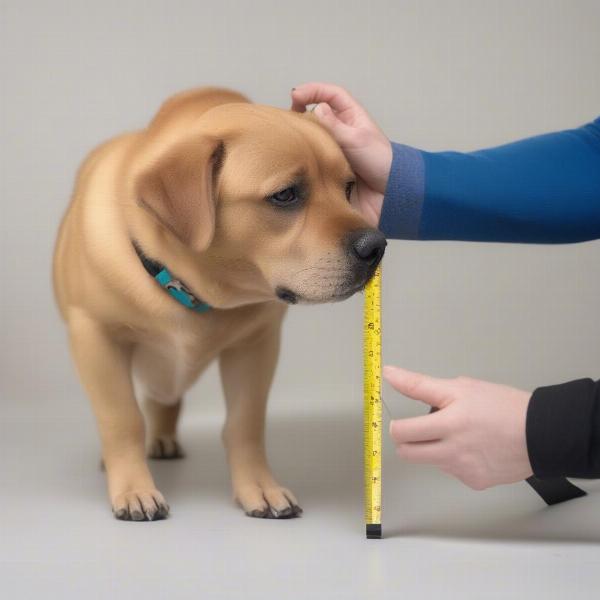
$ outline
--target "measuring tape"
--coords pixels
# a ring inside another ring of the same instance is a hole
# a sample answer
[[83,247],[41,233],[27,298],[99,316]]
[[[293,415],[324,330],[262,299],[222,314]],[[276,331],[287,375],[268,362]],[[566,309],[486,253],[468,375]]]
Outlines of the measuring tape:
[[[382,535],[381,517],[382,509],[382,409],[381,382],[381,263],[365,288],[364,321],[364,387],[363,391],[364,409],[364,486],[366,537],[370,539],[380,539]],[[526,480],[549,506],[555,504],[586,495],[586,492],[571,483],[564,477],[540,480],[532,476]]]
[[365,288],[364,321],[364,424],[364,478],[366,537],[370,539],[382,538],[381,517],[381,481],[382,417],[381,378],[381,264]]

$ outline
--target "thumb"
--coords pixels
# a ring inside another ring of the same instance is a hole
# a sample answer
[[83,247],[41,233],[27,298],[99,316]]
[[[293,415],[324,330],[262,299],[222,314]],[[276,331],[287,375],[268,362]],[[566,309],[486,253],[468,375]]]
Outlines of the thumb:
[[409,397],[423,402],[431,406],[438,408],[442,408],[451,402],[451,392],[450,383],[442,379],[438,379],[422,374],[391,366],[385,366],[383,370],[383,376],[393,388],[402,394]]
[[331,134],[340,146],[351,143],[355,133],[352,127],[342,122],[336,115],[328,103],[319,103],[312,112],[317,116],[319,121]]

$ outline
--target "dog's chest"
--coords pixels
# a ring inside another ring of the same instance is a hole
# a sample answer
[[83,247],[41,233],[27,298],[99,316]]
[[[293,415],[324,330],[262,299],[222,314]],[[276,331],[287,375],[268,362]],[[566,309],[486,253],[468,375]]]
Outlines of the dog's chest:
[[194,369],[205,366],[217,357],[222,350],[236,342],[235,329],[227,324],[221,316],[207,316],[199,323],[184,322],[177,324],[146,339],[143,344],[152,347],[155,352],[159,353],[164,361],[178,369]]
[[[257,335],[268,320],[266,312],[259,313],[255,310],[236,309],[229,311],[211,311],[203,315],[173,323],[169,327],[143,333],[137,338],[133,364],[133,373],[137,384],[141,385],[153,396],[167,400],[176,398],[192,385],[205,368],[225,349]],[[281,318],[280,314],[270,314],[276,318]]]

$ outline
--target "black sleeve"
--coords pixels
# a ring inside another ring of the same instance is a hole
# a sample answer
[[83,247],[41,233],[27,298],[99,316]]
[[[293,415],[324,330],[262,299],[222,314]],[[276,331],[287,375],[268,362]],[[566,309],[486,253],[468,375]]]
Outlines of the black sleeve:
[[538,388],[533,393],[528,406],[526,421],[526,433],[528,453],[534,475],[540,479],[559,476],[565,476],[587,478],[600,478],[600,380],[595,382],[590,379],[581,379],[562,384]]

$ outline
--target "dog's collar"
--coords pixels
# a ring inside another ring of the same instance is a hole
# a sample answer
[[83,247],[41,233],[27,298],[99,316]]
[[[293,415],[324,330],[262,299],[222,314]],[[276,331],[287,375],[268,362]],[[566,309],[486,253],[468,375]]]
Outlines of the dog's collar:
[[206,312],[211,309],[211,306],[204,302],[196,296],[179,280],[173,277],[170,271],[162,264],[152,259],[146,255],[135,240],[132,241],[133,246],[142,264],[147,272],[175,299],[181,304],[197,312],[202,313]]

